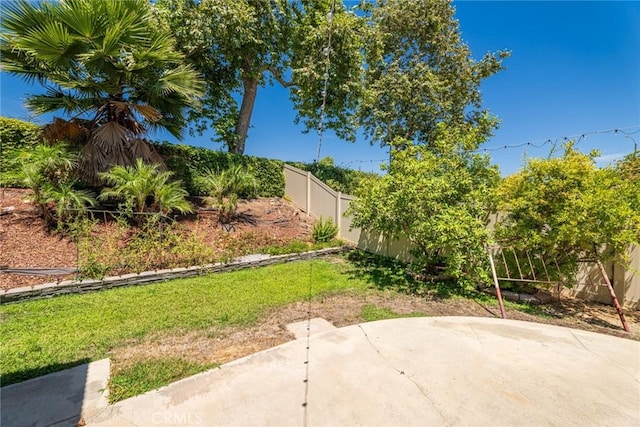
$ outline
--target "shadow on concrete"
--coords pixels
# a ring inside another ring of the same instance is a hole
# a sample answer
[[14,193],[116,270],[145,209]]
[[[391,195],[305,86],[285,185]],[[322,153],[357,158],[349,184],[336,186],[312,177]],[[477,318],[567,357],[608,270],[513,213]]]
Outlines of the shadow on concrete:
[[41,367],[14,372],[5,373],[2,377],[2,386],[3,388],[7,386],[49,374],[54,373],[89,363],[91,359],[85,358],[71,362],[63,363],[57,363]]
[[[16,373],[10,378],[15,379],[21,377],[36,375],[40,372],[59,370],[53,373],[6,386],[0,388],[0,397],[2,409],[0,423],[3,427],[35,425],[77,426],[84,414],[88,412],[95,413],[96,410],[106,407],[107,401],[105,391],[109,373],[109,359],[88,364],[89,359],[83,359],[71,363],[45,367],[34,371]],[[58,370],[72,365],[79,365],[68,369]]]

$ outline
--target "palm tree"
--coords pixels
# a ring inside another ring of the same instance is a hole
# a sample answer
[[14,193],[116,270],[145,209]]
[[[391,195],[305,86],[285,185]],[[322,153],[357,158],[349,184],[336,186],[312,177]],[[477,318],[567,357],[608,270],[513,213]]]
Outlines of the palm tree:
[[77,218],[83,215],[87,212],[89,206],[96,206],[96,201],[91,192],[87,190],[79,190],[74,188],[75,181],[63,182],[56,185],[48,184],[45,190],[47,204],[48,202],[55,204],[55,214],[57,221],[61,224],[68,224],[73,218]]
[[[71,177],[73,171],[76,166],[76,155],[63,145],[46,145],[40,144],[30,150],[19,153],[15,160],[21,165],[16,175],[17,181],[33,191],[31,198],[38,208],[41,215],[47,224],[51,225],[55,223],[66,224],[72,219],[86,213],[88,206],[94,206],[96,202],[91,192],[74,188],[75,182]],[[50,204],[54,204],[55,209],[51,209]]]
[[203,83],[198,74],[183,62],[183,56],[174,49],[174,40],[167,30],[153,23],[150,3],[146,0],[108,1],[100,0],[66,0],[38,3],[21,0],[4,3],[1,16],[0,53],[3,70],[21,76],[28,82],[39,81],[46,89],[46,93],[29,97],[26,106],[36,114],[62,112],[66,118],[55,118],[45,129],[45,135],[51,140],[77,141],[82,147],[79,169],[83,177],[97,183],[98,174],[116,165],[132,165],[138,157],[151,164],[162,161],[143,137],[148,129],[165,129],[180,139],[185,123],[184,108],[195,105],[203,90]]
[[245,195],[254,196],[257,189],[257,181],[254,175],[244,167],[238,164],[232,164],[228,169],[221,171],[208,170],[201,176],[197,178],[197,184],[210,196],[204,201],[211,206],[217,206],[219,213],[219,219],[221,223],[230,223],[236,213],[237,207],[237,202],[240,195]]
[[101,178],[112,186],[103,189],[99,197],[102,200],[113,198],[122,200],[127,207],[138,213],[151,212],[167,215],[173,211],[178,211],[182,213],[189,213],[193,211],[192,205],[184,198],[189,194],[181,186],[180,181],[170,181],[172,173],[168,171],[160,171],[157,164],[145,164],[141,159],[137,159],[134,166],[115,166],[108,172],[99,174]]

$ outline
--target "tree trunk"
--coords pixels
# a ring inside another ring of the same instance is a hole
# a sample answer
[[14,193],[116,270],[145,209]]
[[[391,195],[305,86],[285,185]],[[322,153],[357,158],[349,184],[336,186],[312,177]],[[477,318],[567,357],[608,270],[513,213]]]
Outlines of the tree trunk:
[[235,131],[236,142],[232,146],[229,147],[229,152],[240,154],[244,153],[245,144],[247,136],[256,97],[259,80],[253,77],[251,78],[244,79],[243,84],[244,88],[241,106]]

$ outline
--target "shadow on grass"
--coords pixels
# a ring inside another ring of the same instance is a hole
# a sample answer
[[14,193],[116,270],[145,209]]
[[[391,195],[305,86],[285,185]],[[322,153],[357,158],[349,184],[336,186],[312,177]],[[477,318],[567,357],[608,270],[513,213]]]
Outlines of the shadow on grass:
[[56,363],[31,369],[19,371],[4,373],[2,375],[2,387],[17,383],[52,373],[75,367],[81,365],[90,363],[92,361],[88,357],[70,362],[62,363]]
[[378,289],[392,289],[398,291],[421,296],[427,296],[444,299],[455,297],[473,298],[483,296],[474,289],[456,280],[441,280],[430,282],[419,281],[410,275],[409,265],[400,261],[390,258],[365,252],[360,250],[353,250],[346,257],[354,267],[348,273],[353,277],[368,281],[374,287]]
[[[368,281],[375,289],[391,289],[396,291],[431,299],[439,299],[443,300],[455,298],[463,298],[472,301],[480,306],[489,314],[495,317],[499,317],[498,302],[494,296],[481,291],[474,286],[463,281],[453,280],[442,280],[425,282],[417,280],[409,274],[409,265],[400,261],[358,250],[354,250],[346,256],[353,267],[347,272],[353,277]],[[553,315],[539,306],[526,303],[519,303],[505,302],[507,308],[534,315],[548,318]]]

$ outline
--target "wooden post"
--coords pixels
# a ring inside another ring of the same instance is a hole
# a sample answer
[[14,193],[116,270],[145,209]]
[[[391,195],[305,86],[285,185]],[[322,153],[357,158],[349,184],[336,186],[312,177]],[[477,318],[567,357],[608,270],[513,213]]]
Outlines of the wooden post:
[[488,250],[489,259],[490,263],[496,291],[496,295],[498,299],[502,319],[506,319],[506,315],[503,301],[500,288],[494,263],[493,257],[490,250]]
[[311,172],[307,172],[306,177],[306,207],[307,217],[309,217],[311,213],[310,214],[311,206]]
[[340,216],[341,210],[341,193],[339,190],[336,195],[337,199],[336,200],[336,210],[335,214],[336,218],[336,224],[338,228],[338,233],[337,237],[342,237],[341,228],[341,214]]
[[623,326],[624,331],[630,332],[629,328],[624,315],[621,307],[618,301],[617,297],[606,272],[599,258],[596,262],[598,266],[602,276],[609,291],[614,307],[615,307]]

